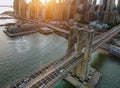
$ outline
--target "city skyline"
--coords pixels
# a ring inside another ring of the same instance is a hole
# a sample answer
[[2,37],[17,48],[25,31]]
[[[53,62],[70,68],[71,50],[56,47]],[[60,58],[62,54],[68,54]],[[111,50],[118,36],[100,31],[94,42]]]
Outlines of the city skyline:
[[[6,1],[2,0],[1,0],[0,5],[13,5],[13,0],[4,0]],[[97,3],[101,2],[99,1],[101,0],[97,0]],[[25,0],[29,2],[31,0]],[[116,2],[116,5],[118,0],[116,0],[115,4]]]

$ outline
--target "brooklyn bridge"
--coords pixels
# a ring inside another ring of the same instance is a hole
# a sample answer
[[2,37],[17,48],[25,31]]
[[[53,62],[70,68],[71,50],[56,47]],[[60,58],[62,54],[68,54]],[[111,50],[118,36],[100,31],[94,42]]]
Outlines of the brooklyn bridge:
[[[97,34],[94,27],[89,27],[83,26],[85,27],[80,27],[73,25],[67,25],[69,26],[69,30],[64,30],[63,28],[59,28],[50,24],[47,23],[46,20],[67,21],[66,22],[73,18],[75,22],[77,22],[88,23],[94,20],[101,20],[101,22],[109,24],[113,24],[116,23],[116,17],[119,16],[119,11],[113,7],[119,8],[120,1],[117,3],[119,3],[117,7],[116,7],[115,2],[115,0],[102,0],[100,1],[100,5],[96,5],[96,1],[98,0],[57,0],[47,0],[46,2],[37,0],[32,0],[31,2],[27,2],[24,0],[14,0],[14,13],[12,16],[16,17],[14,18],[25,20],[39,25],[41,24],[58,31],[62,33],[68,40],[68,42],[67,51],[65,55],[57,60],[43,66],[37,69],[33,72],[27,76],[20,79],[7,86],[7,88],[49,88],[61,79],[65,79],[66,80],[78,88],[94,88],[101,76],[101,74],[96,71],[90,65],[91,59],[92,61],[91,54],[94,52],[98,49],[111,40],[120,33],[120,25],[117,25],[108,30],[97,35]],[[78,80],[76,78],[77,76]]]

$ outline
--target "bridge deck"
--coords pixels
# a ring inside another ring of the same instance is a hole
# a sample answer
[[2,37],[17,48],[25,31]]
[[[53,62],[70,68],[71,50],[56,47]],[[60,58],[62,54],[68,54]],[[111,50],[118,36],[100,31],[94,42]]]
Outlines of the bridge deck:
[[[35,86],[39,87],[40,86],[45,85],[45,87],[49,86],[53,83],[50,83],[51,81],[61,74],[64,73],[65,70],[67,70],[68,66],[73,65],[72,63],[76,61],[74,57],[77,55],[74,53],[72,53],[72,55],[64,59],[67,59],[63,61],[53,68],[53,69],[42,76],[40,76],[30,82],[26,87],[26,88],[30,88],[34,86],[35,88]],[[78,58],[77,61],[79,61]]]
[[102,35],[100,35],[100,38],[95,40],[93,43],[93,47],[94,47],[93,51],[95,51],[97,49],[102,45],[111,39],[115,36],[120,32],[120,25],[118,26],[117,26],[106,32]]
[[[60,61],[58,61],[58,60],[49,65],[48,64],[45,68],[43,67],[45,69],[39,69],[39,71],[38,70],[36,75],[34,72],[33,77],[32,76],[28,77],[30,78],[25,84],[25,80],[26,78],[23,79],[16,82],[9,86],[7,87],[10,88],[18,88],[20,86],[24,88],[34,88],[45,87],[47,88],[54,84],[55,82],[64,77],[65,74],[72,68],[80,62],[83,54],[76,56],[77,55],[74,51],[69,57],[60,59]],[[108,41],[115,36],[120,32],[120,25],[118,26],[117,26],[108,31],[101,35],[100,35],[99,39],[95,40],[93,43],[93,49],[92,53],[93,52],[97,49],[103,44]],[[42,75],[40,72],[43,72]]]

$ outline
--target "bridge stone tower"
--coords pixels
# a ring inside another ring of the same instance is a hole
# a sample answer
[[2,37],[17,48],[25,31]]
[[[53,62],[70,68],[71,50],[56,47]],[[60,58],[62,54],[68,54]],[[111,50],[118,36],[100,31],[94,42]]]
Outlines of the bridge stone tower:
[[68,49],[68,53],[69,53],[75,50],[76,51],[78,55],[83,54],[84,54],[82,59],[80,63],[75,67],[71,70],[72,75],[77,77],[78,78],[83,81],[88,79],[88,78],[90,74],[90,62],[91,58],[92,44],[94,35],[94,31],[92,30],[87,30],[83,28],[79,29],[73,28],[72,27],[69,39]]

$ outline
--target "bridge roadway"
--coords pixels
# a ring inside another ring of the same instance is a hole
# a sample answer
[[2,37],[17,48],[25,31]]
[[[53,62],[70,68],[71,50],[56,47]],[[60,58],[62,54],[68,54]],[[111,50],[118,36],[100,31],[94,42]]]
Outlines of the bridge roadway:
[[[67,72],[81,61],[81,59],[84,54],[79,55],[78,56],[76,52],[72,52],[70,56],[66,57],[64,56],[58,60],[48,64],[48,65],[43,66],[39,68],[32,73],[26,77],[20,79],[11,84],[12,85],[7,86],[7,88],[49,88],[51,86],[57,81],[63,78]],[[93,43],[93,49],[92,53],[93,52],[96,50],[102,45],[106,42],[113,38],[115,36],[120,32],[120,25],[118,26],[117,26],[106,32],[100,35],[99,36]]]

